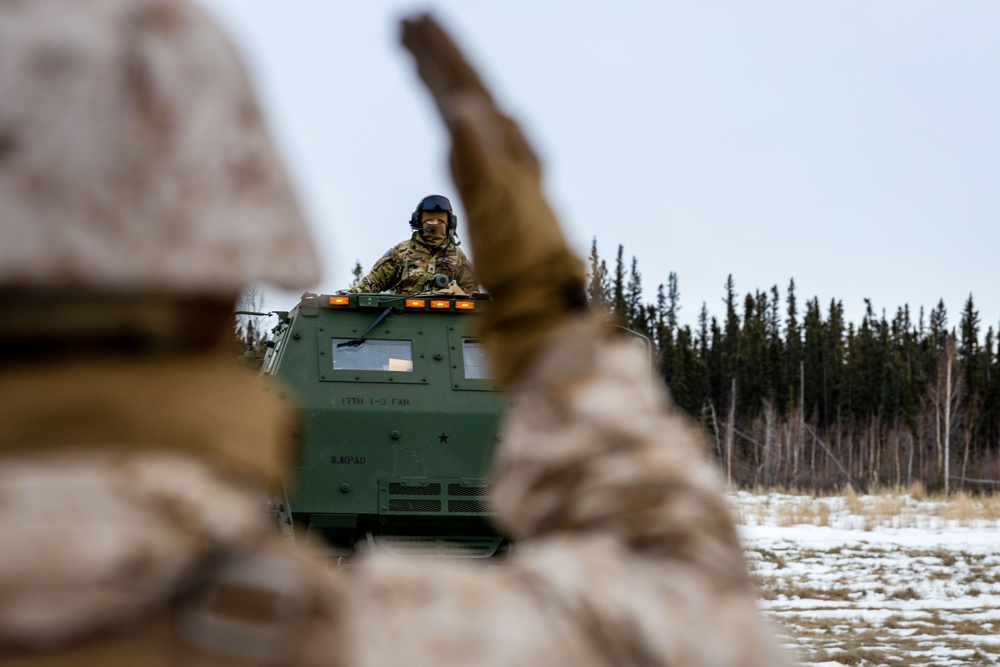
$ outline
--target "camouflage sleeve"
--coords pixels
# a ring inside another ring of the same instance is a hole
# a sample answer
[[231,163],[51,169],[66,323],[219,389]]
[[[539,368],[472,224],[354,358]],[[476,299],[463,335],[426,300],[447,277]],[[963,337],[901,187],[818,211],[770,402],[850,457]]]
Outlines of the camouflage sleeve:
[[355,285],[346,291],[349,293],[378,293],[389,289],[397,283],[400,264],[398,254],[395,247],[388,250],[374,265],[370,272]]
[[456,248],[458,252],[459,262],[454,278],[461,289],[470,295],[480,291],[479,284],[474,274],[471,262],[460,249]]

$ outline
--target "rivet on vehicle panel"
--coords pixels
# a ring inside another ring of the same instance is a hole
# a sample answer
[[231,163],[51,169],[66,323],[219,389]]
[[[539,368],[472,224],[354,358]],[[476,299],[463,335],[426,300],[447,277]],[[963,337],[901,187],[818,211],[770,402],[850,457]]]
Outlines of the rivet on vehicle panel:
[[390,437],[395,440],[395,439],[399,439],[401,435],[399,431],[398,430],[394,430],[390,432]]
[[283,391],[278,393],[279,398],[285,399],[286,397],[287,399],[287,393]]
[[443,359],[443,355],[441,353],[437,353],[434,355],[434,359],[437,360],[441,360]]
[[344,483],[340,485],[340,491],[343,493],[347,493],[349,492],[351,487],[348,483]]
[[324,380],[326,379],[326,376],[325,375],[321,375],[321,379]]
[[301,334],[297,332],[292,335],[292,338],[297,340],[301,338]]

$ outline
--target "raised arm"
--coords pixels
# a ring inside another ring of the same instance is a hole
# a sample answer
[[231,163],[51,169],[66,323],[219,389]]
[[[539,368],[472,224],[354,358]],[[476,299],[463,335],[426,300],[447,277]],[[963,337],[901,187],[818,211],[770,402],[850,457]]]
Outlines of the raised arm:
[[479,569],[458,564],[431,564],[381,560],[345,574],[341,582],[345,611],[341,627],[348,664],[386,664],[406,658],[413,664],[569,665],[776,666],[788,664],[758,612],[737,536],[697,430],[670,405],[659,384],[651,381],[646,356],[586,309],[582,263],[570,252],[540,186],[540,165],[515,123],[501,111],[452,40],[432,18],[422,16],[403,23],[403,37],[452,137],[451,167],[466,210],[478,276],[495,298],[481,332],[499,379],[513,391],[513,406],[505,417],[493,469],[495,511],[503,528],[516,542],[515,554],[503,568]]

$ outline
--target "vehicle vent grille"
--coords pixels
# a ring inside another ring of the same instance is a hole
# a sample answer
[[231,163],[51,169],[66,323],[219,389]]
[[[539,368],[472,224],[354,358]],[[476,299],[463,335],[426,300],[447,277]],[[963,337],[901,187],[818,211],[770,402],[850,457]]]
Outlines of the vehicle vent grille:
[[[429,495],[436,496],[441,494],[441,484],[437,483],[428,484],[424,486],[409,486],[396,482],[389,483],[388,490],[390,495],[423,496]],[[452,486],[458,485],[449,485],[449,489]]]
[[388,507],[390,512],[426,512],[437,513],[441,511],[442,504],[440,500],[424,499],[407,499],[390,499]]
[[449,496],[486,496],[492,491],[492,485],[484,486],[464,486],[460,484],[452,483],[448,485],[448,492]]
[[381,514],[422,514],[480,516],[488,514],[490,510],[487,501],[491,488],[478,479],[406,478],[382,478],[379,482],[379,506]]
[[449,512],[456,513],[485,513],[489,511],[488,503],[484,500],[450,500],[448,503]]

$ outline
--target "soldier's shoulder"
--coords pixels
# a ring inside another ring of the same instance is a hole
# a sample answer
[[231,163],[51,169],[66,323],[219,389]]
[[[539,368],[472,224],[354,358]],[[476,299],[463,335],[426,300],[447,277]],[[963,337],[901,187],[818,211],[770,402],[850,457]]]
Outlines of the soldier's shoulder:
[[468,263],[470,262],[468,258],[464,252],[459,246],[453,245],[452,247],[455,257],[459,262]]
[[399,243],[393,248],[396,252],[404,254],[421,252],[422,246],[415,238],[410,238]]
[[400,256],[404,256],[410,253],[412,249],[410,240],[404,240],[389,248],[380,259],[380,261],[389,260]]

